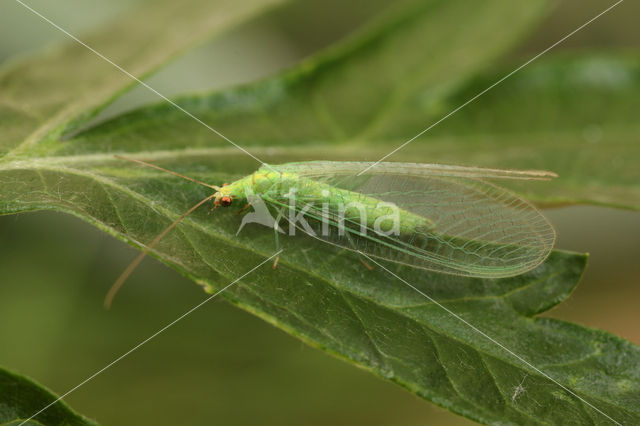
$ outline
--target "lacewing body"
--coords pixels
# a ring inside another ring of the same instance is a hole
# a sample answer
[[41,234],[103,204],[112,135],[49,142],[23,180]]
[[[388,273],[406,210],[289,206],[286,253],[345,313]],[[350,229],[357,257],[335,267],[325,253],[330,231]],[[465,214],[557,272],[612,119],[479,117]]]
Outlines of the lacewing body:
[[419,268],[458,275],[491,278],[498,278],[521,274],[541,264],[551,251],[555,240],[555,231],[545,217],[534,207],[511,192],[487,181],[494,179],[547,180],[557,175],[550,172],[505,170],[431,164],[343,162],[316,161],[263,166],[253,174],[216,190],[215,205],[229,206],[232,202],[249,200],[253,204],[263,202],[275,218],[274,225],[278,229],[282,221],[320,240],[374,257]]
[[553,172],[505,170],[446,165],[390,162],[382,163],[314,161],[263,166],[254,173],[230,184],[215,186],[138,159],[115,155],[121,159],[134,162],[210,187],[215,192],[192,207],[157,236],[125,270],[112,286],[105,299],[105,307],[109,307],[115,294],[149,251],[172,229],[196,209],[211,199],[216,206],[227,207],[236,202],[252,205],[255,210],[244,217],[239,232],[250,214],[254,216],[252,221],[274,227],[277,247],[281,221],[289,221],[289,230],[298,229],[320,240],[373,257],[418,268],[457,275],[487,278],[498,278],[519,275],[538,266],[547,258],[555,242],[555,231],[545,217],[533,206],[509,191],[487,181],[494,179],[548,180],[556,176]]

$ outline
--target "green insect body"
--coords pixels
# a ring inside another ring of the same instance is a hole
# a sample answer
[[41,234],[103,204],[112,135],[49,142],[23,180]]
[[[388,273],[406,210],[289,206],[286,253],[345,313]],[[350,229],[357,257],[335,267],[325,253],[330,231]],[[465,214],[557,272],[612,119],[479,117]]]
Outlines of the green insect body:
[[279,205],[283,208],[290,208],[288,195],[294,190],[298,201],[308,204],[312,203],[325,208],[327,212],[343,211],[344,220],[371,227],[378,225],[382,232],[391,232],[394,224],[390,217],[394,214],[398,214],[398,234],[409,234],[419,229],[425,232],[435,226],[428,218],[422,217],[400,208],[394,208],[378,199],[303,177],[295,173],[287,172],[282,173],[271,170],[266,166],[252,174],[220,189],[220,196],[246,201],[248,193],[252,193],[271,203]]
[[[265,165],[253,174],[220,188],[216,187],[215,205],[229,206],[233,200],[250,200],[251,196],[256,196],[278,215],[274,228],[283,218],[292,226],[326,242],[371,256],[414,267],[457,275],[490,278],[497,278],[517,275],[534,268],[544,261],[552,249],[556,232],[543,215],[531,205],[510,192],[486,180],[495,179],[548,180],[556,175],[543,171],[521,171],[413,163],[380,163],[315,161],[277,165]],[[303,217],[304,223],[296,222]]]

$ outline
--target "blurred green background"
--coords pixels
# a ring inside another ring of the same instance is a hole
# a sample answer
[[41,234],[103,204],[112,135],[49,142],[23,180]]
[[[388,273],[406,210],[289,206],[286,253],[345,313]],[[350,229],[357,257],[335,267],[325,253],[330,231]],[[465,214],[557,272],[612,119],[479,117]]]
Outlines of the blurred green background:
[[[105,425],[136,424],[181,424],[185,424],[266,425],[455,425],[472,423],[438,408],[401,389],[309,347],[260,320],[220,300],[203,307],[67,398],[73,408]],[[145,261],[120,293],[111,312],[102,310],[104,293],[136,253],[133,249],[74,218],[49,212],[0,217],[0,365],[29,376],[61,394],[206,297],[199,287],[151,258]],[[284,20],[260,19],[186,54],[148,80],[163,95],[225,87],[262,77],[292,64],[343,35],[376,8],[358,7],[337,11],[330,7],[300,8]],[[640,214],[636,212],[580,206],[545,211],[559,232],[558,248],[592,253],[588,269],[580,285],[569,299],[546,315],[600,328],[640,344],[640,312],[636,305],[640,247]],[[15,55],[25,55],[66,38],[13,1],[2,3],[0,17],[0,66]],[[628,1],[561,45],[557,50],[619,47],[638,48],[640,34],[636,20],[640,5]],[[604,0],[562,1],[511,57],[516,63],[528,59],[611,4]],[[77,35],[127,11],[133,0],[48,2],[31,0],[31,6]],[[144,89],[136,88],[102,113],[104,117],[157,99]]]

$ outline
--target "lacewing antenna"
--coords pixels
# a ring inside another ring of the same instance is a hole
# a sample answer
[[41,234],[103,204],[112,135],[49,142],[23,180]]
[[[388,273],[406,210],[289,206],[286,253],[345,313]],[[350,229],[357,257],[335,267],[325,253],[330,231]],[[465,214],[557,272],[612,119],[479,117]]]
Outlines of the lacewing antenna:
[[177,176],[213,189],[217,191],[219,190],[219,186],[212,185],[198,180],[171,170],[166,169],[151,163],[117,154],[116,153],[115,157],[124,160],[133,162],[149,167]]
[[[128,266],[110,288],[105,298],[104,303],[105,308],[109,309],[116,294],[128,278],[139,265],[146,255],[176,226],[183,220],[201,206],[207,202],[215,198],[216,194],[214,193],[200,201],[189,209],[160,233],[155,238]],[[139,160],[118,155],[114,155],[118,158],[147,166],[203,185],[218,191],[219,187],[205,183],[173,171]]]
[[116,294],[131,274],[138,266],[151,249],[160,242],[162,238],[185,218],[202,205],[215,197],[214,193],[199,202],[182,215],[160,233],[128,266],[110,288],[105,298],[104,305],[106,309],[109,309]]

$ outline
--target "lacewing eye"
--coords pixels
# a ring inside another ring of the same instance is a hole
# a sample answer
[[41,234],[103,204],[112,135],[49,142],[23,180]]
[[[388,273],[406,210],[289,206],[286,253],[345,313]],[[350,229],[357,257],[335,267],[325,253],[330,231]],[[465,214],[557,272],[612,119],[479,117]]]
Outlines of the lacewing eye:
[[232,201],[230,197],[226,196],[220,199],[220,203],[223,207],[227,207],[231,205]]

